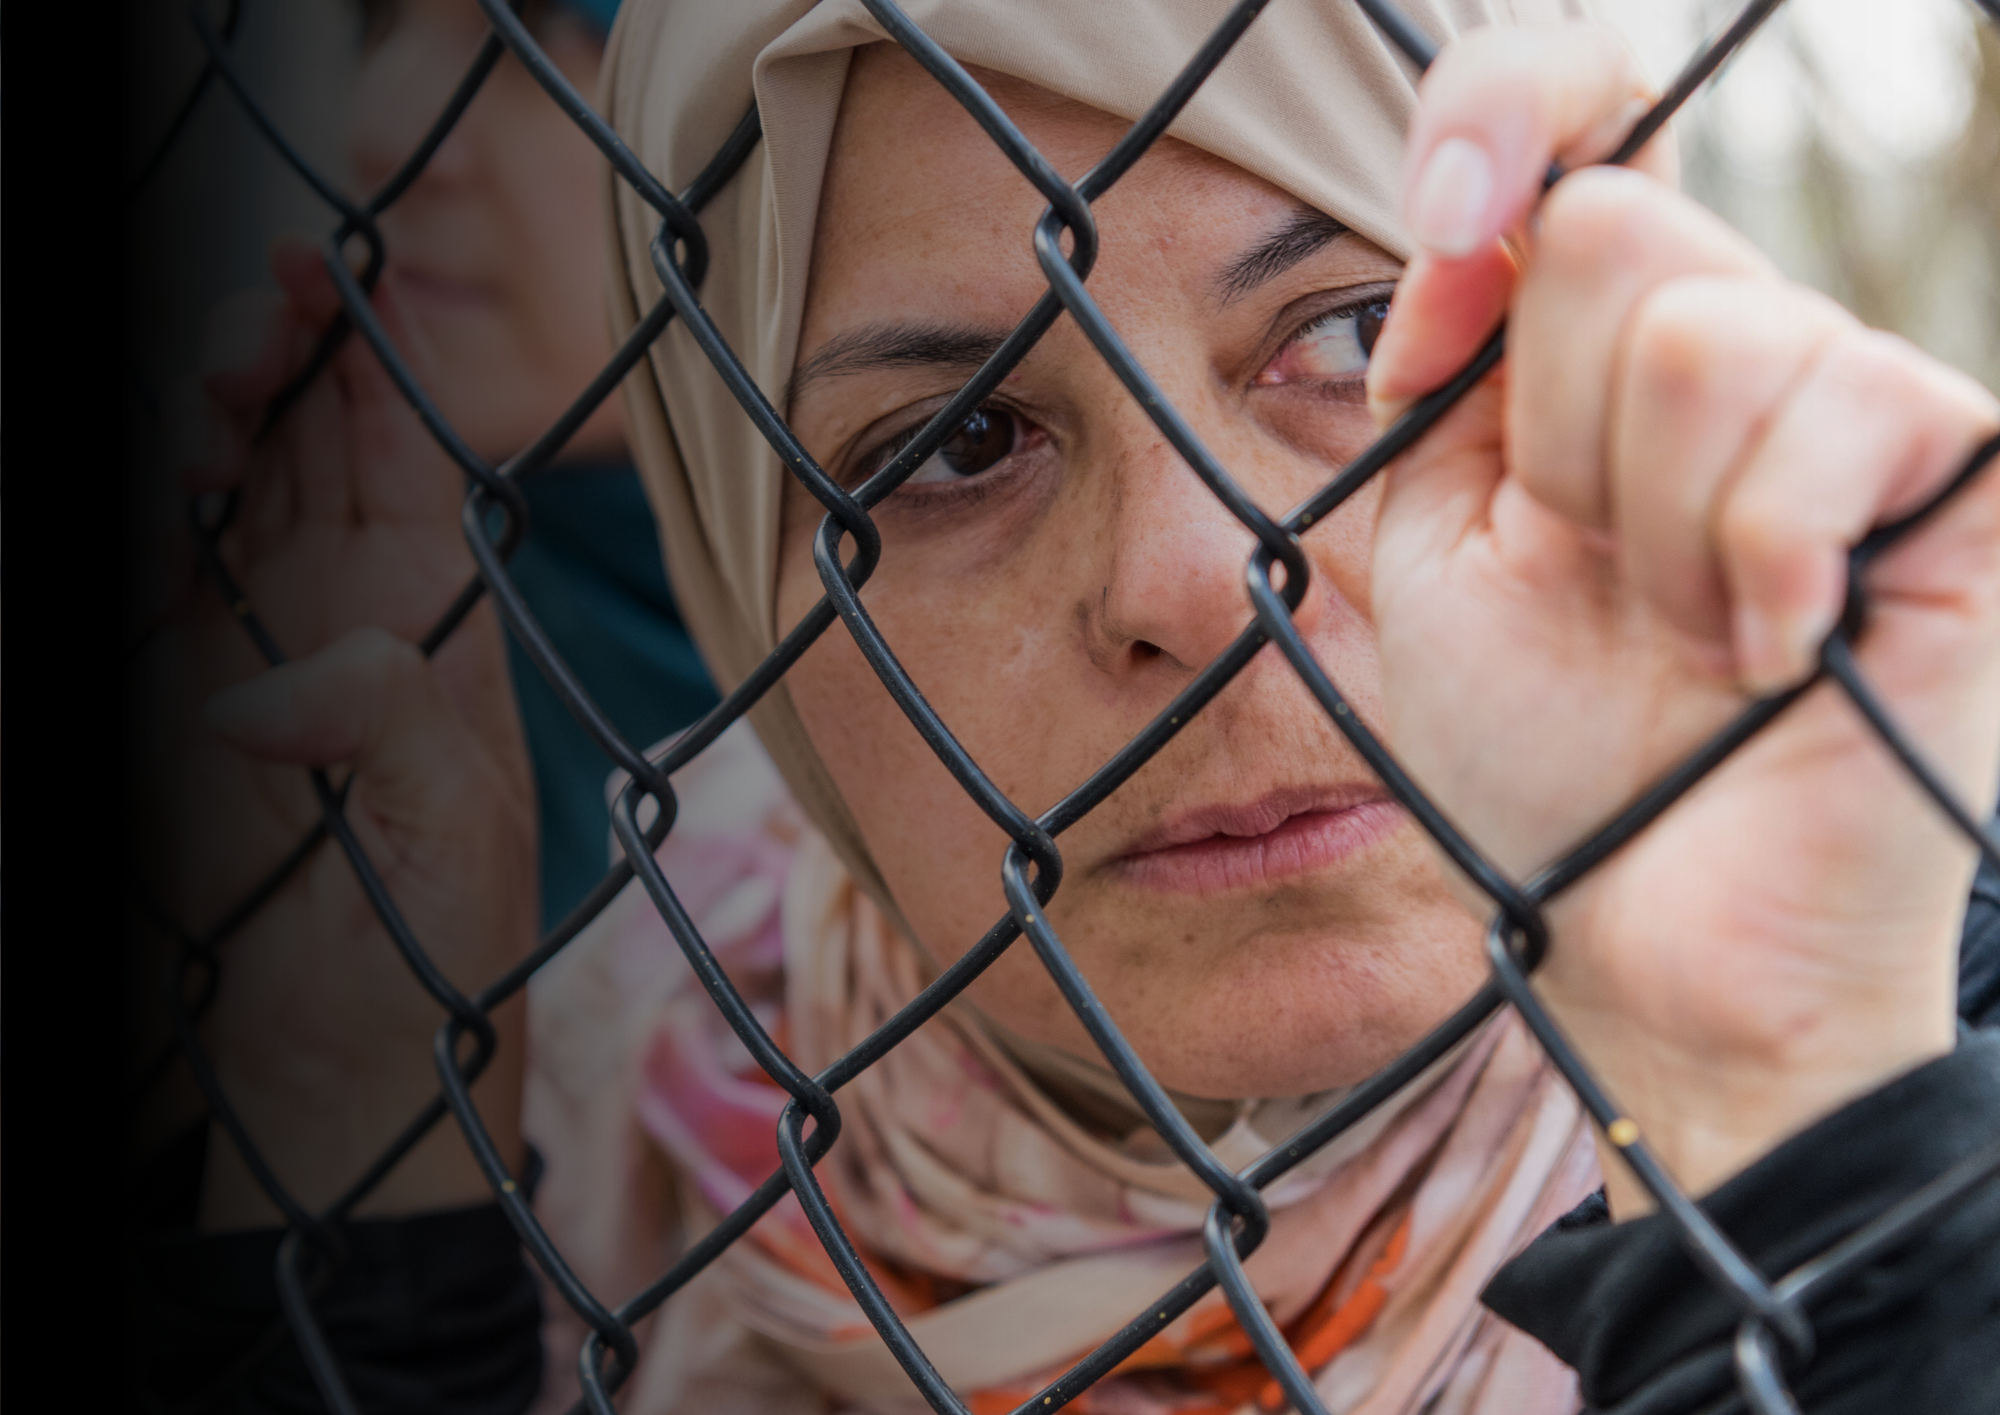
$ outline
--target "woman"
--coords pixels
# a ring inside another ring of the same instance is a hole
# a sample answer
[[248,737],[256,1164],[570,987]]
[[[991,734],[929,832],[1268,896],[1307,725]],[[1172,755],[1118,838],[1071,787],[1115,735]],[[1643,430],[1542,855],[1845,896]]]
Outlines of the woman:
[[[1256,502],[1274,515],[1321,487],[1399,407],[1455,371],[1511,305],[1511,367],[1370,493],[1304,538],[1314,580],[1296,621],[1323,662],[1469,835],[1523,875],[1610,814],[1759,692],[1796,680],[1838,610],[1841,545],[1938,484],[1994,421],[1992,398],[1777,280],[1759,256],[1667,188],[1671,154],[1565,182],[1522,242],[1525,273],[1499,241],[1527,212],[1551,157],[1573,167],[1614,147],[1646,101],[1629,59],[1597,31],[1479,35],[1441,64],[1416,115],[1400,204],[1395,143],[1412,107],[1399,65],[1350,6],[1275,7],[1260,18],[1164,142],[1095,206],[1103,245],[1088,288],[1169,398]],[[1809,1121],[1953,1046],[1951,967],[1971,860],[1837,698],[1821,694],[1556,907],[1547,995],[1684,1184],[1704,1193]],[[1137,1052],[1243,1160],[1288,1128],[1244,1097],[1322,1096],[1359,1081],[1445,1016],[1483,976],[1478,934],[1431,852],[1274,653],[1265,654],[1129,783],[1067,833],[1050,921]],[[681,180],[747,96],[744,56],[754,53],[763,158],[711,207],[705,305],[813,457],[850,488],[881,468],[1026,313],[1045,287],[1028,238],[1045,202],[937,84],[853,3],[735,17],[726,44],[688,7],[646,7],[628,17],[611,54],[607,105],[648,165]],[[883,636],[971,755],[1027,814],[1046,811],[1140,729],[1243,629],[1249,536],[1179,460],[1074,324],[1062,320],[915,478],[875,510],[884,554],[861,599]],[[1167,1246],[1188,1267],[1200,1195],[1129,1168],[1133,1116],[1089,1142],[1035,1100],[1089,1086],[1096,1050],[1029,950],[1017,946],[977,982],[926,1077],[888,1063],[855,1084],[852,1149],[827,1161],[833,1202],[890,1279],[913,1271],[963,1297],[902,1292],[912,1331],[949,1377],[1009,1409],[1133,1312],[1125,1276]],[[1503,1023],[1431,1092],[1448,1119],[1413,1110],[1282,1210],[1259,1288],[1340,1404],[1365,1408],[1566,1409],[1556,1363],[1473,1304],[1492,1263],[1594,1187],[1561,1086],[1516,1077]],[[802,804],[894,928],[857,900],[807,943],[808,905],[788,894],[783,1018],[808,1070],[829,1062],[1002,915],[1001,835],[894,706],[848,635],[831,633],[803,658],[758,726]],[[671,334],[632,402],[638,443],[697,640],[726,683],[741,678],[823,594],[811,554],[820,508],[787,477],[686,336]],[[1108,150],[1215,22],[1207,8],[936,6],[914,13],[1072,181]],[[824,1390],[886,1405],[901,1378],[839,1299],[815,1311],[775,1267],[812,1241],[794,1227],[720,1265],[716,1303]],[[1988,804],[1997,774],[1991,603],[1939,630],[1964,651],[1965,676],[1932,701],[1966,797]],[[659,1043],[641,1112],[673,1157],[714,1181],[694,1213],[776,1165],[773,1149],[731,1167],[703,1139],[673,1036]],[[1245,1395],[1209,1320],[1220,1300],[1169,1329],[1143,1388],[1096,1399],[1231,1404]],[[914,1098],[972,1095],[953,1081],[952,1052],[1011,1092],[978,1135],[918,1126]],[[625,322],[656,298],[649,210],[620,194]],[[1941,542],[1903,562],[1941,566],[1954,542],[1992,588],[1992,489]],[[1893,642],[1897,572],[1883,566],[1872,675],[1928,716]],[[993,1235],[980,1225],[1063,1191],[1081,1232]],[[1001,1173],[979,1163],[981,1135],[1031,1133],[1047,1153]],[[1603,1173],[1620,1217],[1646,1205],[1615,1161]],[[1483,6],[1426,7],[1432,32],[1486,18]],[[848,977],[796,976],[845,937]],[[1081,1312],[1050,1297],[1049,1268],[1067,1265]],[[1378,1265],[1386,1297],[1366,1320],[1355,1302]],[[1418,1133],[1428,1153],[1399,1167],[1380,1157]]]
[[[266,437],[255,441],[268,401],[300,368],[338,304],[313,246],[287,239],[272,250],[277,288],[227,300],[211,317],[199,371],[180,399],[179,478],[188,493],[241,493],[222,551],[245,595],[286,652],[304,658],[362,626],[417,642],[473,573],[459,521],[464,482],[357,337]],[[498,64],[420,174],[378,220],[388,258],[376,307],[448,420],[477,454],[499,464],[533,443],[587,386],[612,353],[601,310],[603,229],[593,148],[511,57]],[[425,1058],[436,1015],[373,925],[338,851],[322,851],[224,944],[210,1049],[222,1085],[280,1179],[308,1209],[328,1204],[435,1091]],[[486,898],[464,914],[471,935],[442,956],[457,977],[490,977],[575,905],[605,870],[604,757],[482,605],[439,652],[434,679],[474,743],[469,790],[484,792],[458,868]],[[225,601],[194,563],[183,518],[162,536],[185,574],[133,671],[149,889],[171,915],[198,929],[225,915],[311,826],[318,808],[297,768],[266,769],[225,748],[200,720],[206,697],[266,667]],[[647,742],[696,718],[715,698],[671,601],[650,512],[626,451],[622,403],[610,398],[524,487],[533,528],[511,564],[518,583],[565,657],[621,729]],[[170,1196],[147,1221],[155,1352],[140,1363],[155,1394],[256,1401],[308,1384],[294,1354],[240,1364],[279,1318],[269,1259],[279,1216],[182,1072],[152,1094],[136,1140],[152,1191]],[[486,18],[473,0],[365,4],[347,150],[354,187],[378,191],[422,140],[487,35]],[[422,1145],[361,1210],[367,1216],[428,1212],[485,1196],[483,1180],[455,1136]],[[533,4],[522,12],[541,46],[574,84],[593,86],[614,6]],[[535,1324],[533,1288],[509,1252],[499,1281],[475,1263],[429,1262],[434,1280]],[[500,1018],[511,1052],[489,1085],[519,1093],[519,1008]],[[210,1299],[216,1273],[250,1272],[248,1297],[219,1316]],[[415,1328],[372,1345],[368,1365],[432,1338]],[[150,970],[143,985],[149,1031],[165,1033]],[[422,737],[404,734],[389,744],[424,751]],[[515,1364],[536,1372],[531,1340]],[[457,1230],[430,1246],[463,1247]],[[133,1047],[151,1057],[167,1036]]]
[[[1925,496],[1997,421],[1991,397],[1794,288],[1665,184],[1671,156],[1569,178],[1522,228],[1550,158],[1574,167],[1613,147],[1643,98],[1616,45],[1590,29],[1475,34],[1439,61],[1419,107],[1390,52],[1345,7],[1273,7],[1175,129],[1097,205],[1103,247],[1089,289],[1189,423],[1267,511],[1320,486],[1400,405],[1446,378],[1509,310],[1511,362],[1373,491],[1303,538],[1313,577],[1296,619],[1315,652],[1469,835],[1517,874],[1560,852],[1758,691],[1799,677],[1840,606],[1843,547]],[[1554,908],[1545,995],[1667,1165],[1780,1271],[1963,1155],[2000,1107],[1991,1041],[1954,1046],[1953,965],[1972,862],[1836,697],[1815,694]],[[1273,654],[1263,655],[1106,804],[1062,836],[1066,877],[1048,912],[1108,1012],[1226,1161],[1238,1164],[1415,1040],[1477,985],[1481,920]],[[708,210],[707,308],[823,466],[856,484],[947,398],[1040,293],[1026,238],[1043,203],[855,4],[628,11],[607,60],[606,106],[653,170],[685,182],[756,95],[766,142]],[[1582,1223],[1508,1268],[1493,1297],[1532,1337],[1477,1305],[1494,1271],[1599,1182],[1575,1105],[1504,1017],[1284,1188],[1250,1275],[1334,1409],[1565,1410],[1612,1401],[1689,1355],[1676,1409],[1719,1391],[1730,1323],[1671,1252],[1615,1158],[1602,1169],[1617,1224]],[[1073,326],[1059,321],[982,411],[877,512],[885,553],[862,601],[928,698],[1004,792],[1043,811],[1165,705],[1245,624],[1247,536],[1177,462]],[[1011,1409],[1192,1265],[1202,1194],[1162,1154],[1033,960],[1017,946],[954,1008],[843,1092],[844,1135],[820,1169],[835,1206],[918,1339],[977,1408]],[[783,801],[693,765],[666,869],[776,1032],[808,1069],[840,1053],[998,917],[1000,835],[955,787],[837,631],[804,657],[756,723],[812,827]],[[538,980],[526,1125],[552,1162],[539,1210],[581,1273],[614,1299],[773,1165],[772,1113],[634,897]],[[627,394],[688,622],[724,682],[739,680],[820,594],[808,552],[816,518],[677,326]],[[902,1410],[914,1398],[783,1206],[653,1323],[630,1403],[645,1410]],[[1876,568],[1864,666],[1965,798],[1990,808],[2000,757],[1990,706],[2000,671],[2000,493],[1989,476]],[[1206,7],[937,5],[917,14],[1070,178],[1097,159],[1214,23]],[[1814,1409],[1870,1408],[1891,1384],[1926,1408],[1975,1410],[1990,1206],[1917,1250],[1932,1307],[1891,1281],[1796,1382]],[[374,640],[274,674],[220,709],[219,725],[263,757],[354,760],[363,810],[389,740],[435,719],[408,653]],[[1097,1410],[1229,1409],[1282,1403],[1213,1299],[1084,1399]],[[651,216],[620,195],[615,309],[625,325],[652,301]],[[418,772],[386,764],[405,839],[445,839]],[[1417,15],[1435,33],[1491,17],[1456,4]],[[370,693],[359,660],[409,691]],[[1404,123],[1414,177],[1398,193]]]

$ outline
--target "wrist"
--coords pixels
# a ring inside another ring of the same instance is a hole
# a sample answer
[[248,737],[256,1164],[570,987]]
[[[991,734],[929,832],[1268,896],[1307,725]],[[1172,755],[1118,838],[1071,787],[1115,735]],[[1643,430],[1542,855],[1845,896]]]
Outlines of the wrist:
[[[294,1056],[254,1074],[217,1057],[217,1079],[268,1168],[306,1212],[319,1213],[338,1200],[439,1093],[440,1085],[426,1051],[403,1066],[339,1066],[327,1059]],[[474,1204],[491,1197],[489,1187],[455,1118],[446,1113],[355,1209],[354,1218],[383,1218]],[[222,1126],[212,1124],[196,1225],[204,1233],[283,1225],[285,1216],[263,1190]],[[495,1016],[502,1034],[500,1050],[472,1088],[472,1096],[493,1143],[511,1167],[520,1161],[519,1107],[523,1076],[519,1007],[511,1005]]]
[[1620,1102],[1631,1125],[1596,1137],[1612,1216],[1619,1222],[1651,1211],[1655,1202],[1622,1158],[1620,1142],[1642,1141],[1684,1191],[1698,1198],[1709,1193],[1795,1134],[1899,1077],[1952,1051],[1956,1038],[1955,1015],[1948,1005],[1897,1016],[1876,1012],[1840,1018],[1829,1026],[1827,1044],[1751,1052],[1717,1052],[1696,1056],[1680,1048],[1656,1047],[1599,1069],[1611,1094]]

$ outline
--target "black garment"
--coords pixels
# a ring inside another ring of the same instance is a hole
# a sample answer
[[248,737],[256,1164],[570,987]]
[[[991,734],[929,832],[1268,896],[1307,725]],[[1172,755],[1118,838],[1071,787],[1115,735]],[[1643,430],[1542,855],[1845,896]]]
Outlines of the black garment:
[[[362,1406],[373,1415],[523,1411],[537,1395],[542,1369],[535,1290],[514,1235],[496,1205],[351,1226],[352,1257],[316,1308]],[[1578,1369],[1593,1409],[1652,1415],[1705,1410],[1726,1387],[1733,1316],[1654,1218],[1611,1226],[1600,1199],[1579,1209],[1498,1273],[1486,1301]],[[1814,1313],[1820,1354],[1793,1384],[1810,1415],[1851,1415],[1897,1408],[1918,1415],[1991,1415],[2000,1410],[2000,1193],[1991,1185],[1929,1234],[1878,1262]],[[1795,1137],[1715,1192],[1703,1205],[1767,1273],[1786,1272],[2000,1133],[2000,1033],[1969,1036],[1956,1053],[1910,1073]],[[184,1147],[157,1166],[150,1192],[163,1203],[141,1248],[147,1404],[239,1414],[320,1410],[304,1365],[283,1325],[273,1280],[276,1232],[197,1237],[193,1230],[202,1149]],[[1968,913],[1961,949],[1961,1016],[1970,1027],[2000,1025],[2000,875],[1982,871]]]
[[[1966,1028],[1957,1051],[1891,1082],[1781,1145],[1703,1200],[1700,1206],[1765,1274],[1785,1275],[1966,1157],[2000,1140],[2000,1030],[2000,1010],[2000,873],[1985,867],[1976,881],[1961,942],[1960,1013]],[[1600,1193],[1502,1268],[1483,1295],[1488,1305],[1578,1370],[1588,1410],[1650,1415],[1707,1410],[1732,1390],[1736,1311],[1694,1265],[1659,1214],[1613,1226]],[[2000,1186],[1989,1182],[1901,1250],[1886,1255],[1811,1309],[1817,1352],[1790,1381],[1808,1415],[1868,1415],[1892,1409],[1931,1415],[1993,1415],[2000,1410]]]
[[[530,1404],[543,1379],[539,1299],[513,1230],[497,1205],[487,1204],[400,1219],[352,1222],[342,1231],[347,1253],[313,1297],[313,1309],[358,1405],[373,1415],[515,1415]],[[144,1229],[136,1244],[138,1348],[133,1354],[134,1409],[226,1415],[317,1415],[325,1409],[280,1308],[274,1271],[282,1232],[271,1229],[206,1236],[194,1230],[209,1126],[194,1125],[170,1142],[142,1177]]]
[[[1599,1206],[1594,1214],[1543,1236],[1498,1274],[1483,1295],[1488,1305],[1578,1369],[1589,1410],[1702,1411],[1732,1386],[1736,1312],[1696,1268],[1661,1215],[1613,1225]],[[2000,1412],[2000,1187],[1988,1183],[1933,1227],[1810,1310],[1817,1354],[1791,1381],[1794,1394],[1812,1415],[1869,1415],[1898,1408],[1930,1415]],[[1968,1038],[1955,1053],[1896,1080],[1779,1147],[1703,1200],[1701,1207],[1764,1273],[1783,1275],[1831,1246],[1889,1205],[1995,1139],[2000,1108],[2000,1033],[1981,1033]]]

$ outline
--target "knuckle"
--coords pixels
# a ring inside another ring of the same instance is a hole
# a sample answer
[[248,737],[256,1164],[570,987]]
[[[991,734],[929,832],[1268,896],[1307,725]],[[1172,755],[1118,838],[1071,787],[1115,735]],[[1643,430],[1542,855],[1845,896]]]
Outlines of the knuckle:
[[1724,376],[1722,356],[1742,331],[1729,326],[1726,294],[1708,280],[1685,278],[1664,282],[1639,298],[1630,317],[1626,357],[1633,376],[1652,393],[1682,405],[1704,401]]
[[1880,331],[1856,327],[1844,332],[1830,343],[1821,358],[1817,375],[1835,395],[1845,400],[1902,402],[1927,396],[1931,379],[1926,376],[1925,357],[1899,337]]
[[1555,185],[1542,205],[1537,256],[1571,274],[1589,276],[1631,269],[1651,253],[1661,238],[1657,198],[1665,191],[1650,179],[1621,169],[1593,168],[1571,174]]
[[1717,513],[1716,540],[1726,560],[1747,567],[1765,566],[1783,558],[1799,537],[1799,522],[1795,509],[1782,497],[1771,493],[1761,485],[1742,486],[1724,500]]
[[1814,368],[1858,325],[1842,308],[1817,292],[1758,276],[1695,274],[1665,279],[1636,299],[1624,333],[1622,353],[1630,382],[1674,411],[1689,415],[1732,411],[1738,416],[1765,416],[1800,371]]
[[1900,335],[1855,325],[1827,349],[1819,374],[1838,397],[1856,404],[1869,402],[1903,411],[1910,421],[1970,430],[1991,426],[2000,408],[1993,395],[1968,376],[1934,358]]
[[353,687],[379,694],[391,694],[406,690],[420,679],[424,661],[415,647],[379,626],[364,626],[348,632],[333,648],[331,654],[338,675]]

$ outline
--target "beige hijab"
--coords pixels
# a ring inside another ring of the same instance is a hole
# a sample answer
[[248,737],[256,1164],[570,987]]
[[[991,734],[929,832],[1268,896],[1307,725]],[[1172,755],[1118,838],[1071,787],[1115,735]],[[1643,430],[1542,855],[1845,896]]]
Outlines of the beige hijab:
[[[991,1024],[956,1006],[854,1084],[841,1146],[822,1168],[833,1201],[868,1260],[930,1293],[899,1298],[918,1341],[979,1412],[1009,1409],[1197,1262],[1203,1195],[1128,1111],[1103,1134],[1078,1124],[1103,1068],[996,1044]],[[1499,1019],[1271,1198],[1282,1230],[1252,1261],[1252,1280],[1335,1410],[1550,1415],[1575,1406],[1572,1378],[1547,1353],[1478,1308],[1476,1292],[1495,1265],[1597,1183],[1589,1135],[1576,1104],[1511,1017]],[[536,981],[527,1124],[555,1165],[537,1207],[592,1284],[615,1300],[633,1291],[672,1249],[663,1200],[678,1192],[685,1237],[706,1227],[772,1166],[770,1104],[688,977],[651,908],[634,889]],[[856,0],[627,0],[604,64],[602,106],[646,166],[677,189],[701,170],[756,96],[765,140],[701,215],[712,255],[701,298],[766,396],[781,400],[794,366],[822,179],[852,49],[885,38]],[[915,993],[923,970],[858,831],[781,686],[753,714],[754,726],[809,821],[736,822],[754,793],[718,764],[744,742],[737,731],[682,773],[683,819],[661,856],[708,938],[810,1068],[851,1046]],[[1329,212],[1393,253],[1409,250],[1394,217],[1402,134],[1415,102],[1410,73],[1349,0],[1275,0],[1170,131]],[[811,1415],[915,1409],[908,1384],[790,1209],[772,1215],[667,1307],[652,1331],[628,1408],[644,1412]],[[782,468],[677,321],[626,384],[636,457],[654,503],[681,612],[724,688],[740,683],[773,648]],[[1218,0],[903,0],[910,16],[955,56],[1128,119],[1142,113],[1226,11]],[[1280,1407],[1219,1297],[1211,1295],[1076,1407],[1093,1415]],[[648,252],[658,218],[621,184],[612,195],[612,308],[621,337],[661,295]],[[1227,1164],[1245,1163],[1305,1118],[1306,1102],[1244,1102],[1202,1126]],[[1407,0],[1410,16],[1438,39],[1471,24],[1564,18],[1575,0]],[[573,1368],[574,1333],[552,1336],[556,1369]]]
[[[716,324],[768,398],[782,400],[795,363],[820,191],[851,50],[887,37],[856,0],[627,0],[603,67],[602,108],[645,165],[677,190],[698,174],[749,106],[754,91],[765,139],[702,216],[712,259],[700,296]],[[1402,136],[1415,106],[1412,73],[1350,0],[1274,0],[1169,130],[1331,214],[1394,254],[1411,248],[1396,219]],[[637,460],[657,513],[677,602],[708,664],[726,691],[744,679],[777,643],[775,588],[783,469],[677,321],[625,385]],[[960,61],[1008,74],[1128,120],[1142,114],[1227,11],[1221,0],[904,0],[903,11]],[[781,684],[752,719],[793,792],[863,887],[894,911],[879,873]],[[659,218],[621,183],[614,184],[610,281],[615,333],[621,338],[662,294],[648,252]],[[1438,40],[1480,24],[1549,22],[1580,14],[1580,0],[1401,0],[1404,13]]]

